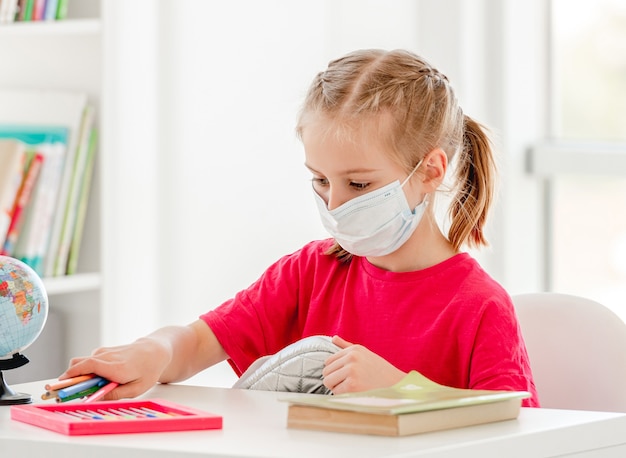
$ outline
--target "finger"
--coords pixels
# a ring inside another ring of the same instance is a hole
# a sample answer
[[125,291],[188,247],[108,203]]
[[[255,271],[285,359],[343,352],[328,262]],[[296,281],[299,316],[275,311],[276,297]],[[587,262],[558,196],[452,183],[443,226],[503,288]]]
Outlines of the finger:
[[97,348],[96,348],[92,351],[91,356],[96,356],[107,353],[112,352],[120,348],[121,347],[99,347]]
[[114,375],[114,368],[110,365],[100,360],[92,358],[84,358],[67,369],[59,378],[68,378],[86,374],[96,374],[111,381],[115,381],[120,382],[117,380],[111,380]]
[[[355,345],[336,335],[332,337],[332,342],[343,350]],[[338,351],[328,357],[325,361],[325,366],[330,365],[339,360],[345,355],[345,351]]]
[[324,363],[325,366],[324,371],[329,370],[335,370],[331,367],[337,365],[340,360],[344,357],[346,353],[345,348],[344,350],[340,350],[335,353],[328,356]]
[[352,392],[356,391],[355,378],[351,375],[349,370],[345,368],[341,368],[328,376],[324,378],[324,385],[328,388],[335,394],[340,394],[345,393]]
[[85,373],[81,372],[80,369],[75,368],[78,366],[82,366],[82,362],[88,358],[73,358],[70,362],[67,369],[63,373],[58,376],[58,379],[61,380],[81,375],[85,375]]
[[72,377],[74,376],[92,373],[91,368],[94,365],[91,358],[74,358],[71,362],[70,366],[66,370],[62,376]]
[[322,370],[322,374],[325,378],[330,375],[340,369],[344,365],[341,361],[342,357],[341,352],[339,352],[329,356],[324,363],[324,367]]
[[343,349],[353,345],[353,343],[349,342],[346,340],[337,335],[334,335],[331,342]]
[[126,398],[133,398],[141,394],[147,390],[143,390],[135,383],[131,383],[125,384],[121,384],[102,398],[105,400],[118,400]]
[[86,359],[88,358],[86,357],[75,357],[71,359],[68,365],[68,369]]
[[347,392],[347,390],[343,389],[342,386],[343,386],[342,382],[341,382],[331,388],[329,388],[331,392],[335,395],[343,394]]
[[[323,373],[323,382],[326,387],[334,393],[338,385],[343,381],[343,377],[342,372],[340,366],[334,370],[329,371],[328,374]],[[326,367],[323,371],[326,372]]]

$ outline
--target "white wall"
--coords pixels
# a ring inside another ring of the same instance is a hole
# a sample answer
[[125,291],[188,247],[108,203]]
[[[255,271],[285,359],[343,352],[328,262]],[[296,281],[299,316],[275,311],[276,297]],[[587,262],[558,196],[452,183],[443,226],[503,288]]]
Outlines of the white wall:
[[547,126],[546,116],[548,99],[545,85],[547,68],[546,28],[548,2],[544,0],[424,0],[420,2],[419,29],[420,51],[432,59],[451,79],[465,113],[484,124],[490,129],[496,149],[499,171],[499,183],[497,199],[489,220],[487,236],[491,246],[473,253],[486,269],[512,293],[541,290],[545,273],[541,270],[544,250],[543,240],[542,181],[525,173],[527,150],[540,139],[545,138]]
[[217,305],[256,279],[270,263],[314,238],[325,236],[315,210],[301,146],[294,133],[296,114],[310,81],[332,59],[355,47],[416,47],[415,6],[411,1],[394,2],[392,9],[383,1],[256,1],[212,2],[186,0],[163,3],[160,41],[165,52],[161,54],[161,79],[160,170],[162,244],[172,262],[162,266],[162,278],[175,278],[185,262],[187,288],[163,288],[161,320],[168,322],[182,319],[174,305],[185,306],[191,317]]

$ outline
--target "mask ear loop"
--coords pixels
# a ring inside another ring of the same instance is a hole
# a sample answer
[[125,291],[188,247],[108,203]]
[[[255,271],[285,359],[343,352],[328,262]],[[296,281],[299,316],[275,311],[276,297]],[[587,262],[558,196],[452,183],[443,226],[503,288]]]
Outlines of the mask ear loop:
[[422,158],[417,164],[405,180],[401,183],[401,187],[405,187],[404,186],[410,179],[418,169],[420,167],[424,160],[424,158]]
[[[410,179],[422,164],[425,158],[422,158],[417,164],[408,176],[401,184],[401,188],[405,187],[404,186]],[[415,209],[413,211],[418,207],[422,205],[428,205],[428,200],[429,194],[425,194],[423,199],[420,203],[416,205]]]

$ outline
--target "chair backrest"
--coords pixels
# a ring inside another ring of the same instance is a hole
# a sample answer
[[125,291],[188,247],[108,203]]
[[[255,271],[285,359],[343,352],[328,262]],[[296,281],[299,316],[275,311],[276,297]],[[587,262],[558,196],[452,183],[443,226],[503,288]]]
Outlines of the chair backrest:
[[626,323],[604,305],[582,297],[556,293],[526,293],[512,296],[518,316],[522,332],[527,348],[541,406],[546,408],[626,412]]

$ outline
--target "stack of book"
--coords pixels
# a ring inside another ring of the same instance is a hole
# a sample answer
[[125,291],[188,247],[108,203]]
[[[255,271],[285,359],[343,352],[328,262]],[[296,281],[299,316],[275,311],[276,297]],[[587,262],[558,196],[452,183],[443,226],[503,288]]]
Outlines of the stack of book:
[[525,391],[506,391],[461,389],[440,385],[413,370],[400,382],[392,387],[332,396],[322,395],[306,395],[281,399],[289,403],[287,424],[289,428],[390,436],[402,436],[514,419],[519,415],[522,399],[530,397],[530,393]]
[[5,23],[37,21],[45,21],[66,19],[69,0],[0,0],[0,24]]
[[3,166],[0,172],[0,254],[17,258],[29,265],[42,277],[49,277],[76,273],[77,264],[95,160],[97,137],[94,107],[88,102],[86,94],[54,91],[16,91],[0,90],[0,162]]

